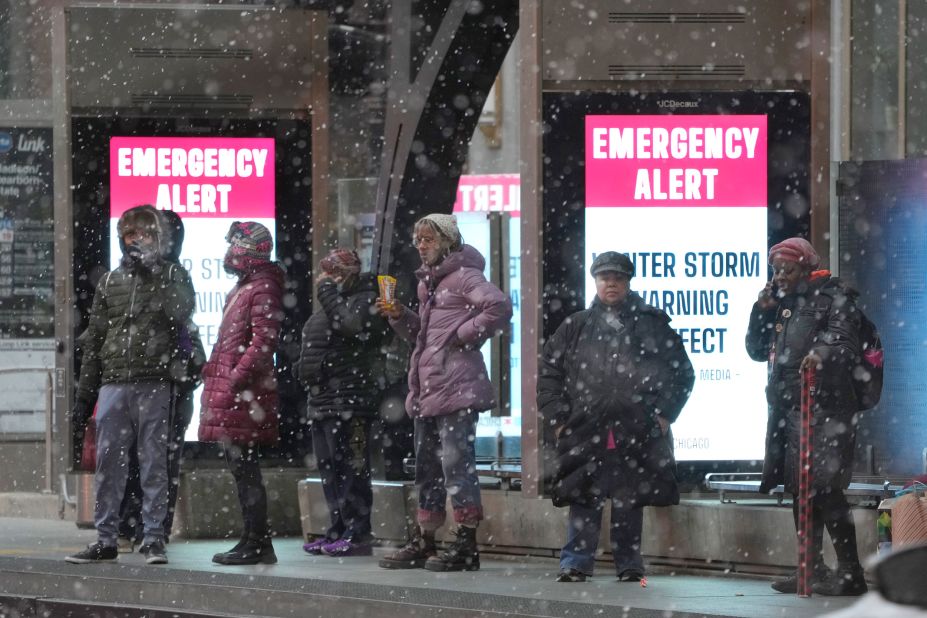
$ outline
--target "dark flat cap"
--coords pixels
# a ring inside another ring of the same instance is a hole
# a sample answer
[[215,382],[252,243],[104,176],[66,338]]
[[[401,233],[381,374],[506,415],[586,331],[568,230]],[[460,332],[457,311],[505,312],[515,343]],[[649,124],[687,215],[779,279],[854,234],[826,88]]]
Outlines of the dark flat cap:
[[596,257],[591,266],[590,271],[593,277],[601,273],[608,272],[613,272],[626,275],[630,278],[634,276],[634,265],[630,258],[625,254],[613,251],[609,251],[600,254]]

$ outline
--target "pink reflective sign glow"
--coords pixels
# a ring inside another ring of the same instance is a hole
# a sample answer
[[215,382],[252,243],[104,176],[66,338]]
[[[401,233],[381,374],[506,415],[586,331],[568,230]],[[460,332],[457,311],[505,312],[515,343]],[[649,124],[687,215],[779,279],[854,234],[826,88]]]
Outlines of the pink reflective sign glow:
[[454,213],[481,212],[504,212],[515,218],[520,215],[520,174],[489,174],[487,175],[462,175],[459,180],[456,199],[453,209]]

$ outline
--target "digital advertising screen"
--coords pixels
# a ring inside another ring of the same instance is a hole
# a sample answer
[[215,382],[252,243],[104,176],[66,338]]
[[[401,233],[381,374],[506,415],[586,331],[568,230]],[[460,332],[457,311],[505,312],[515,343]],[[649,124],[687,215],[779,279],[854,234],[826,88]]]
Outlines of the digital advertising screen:
[[[487,260],[485,276],[490,277],[489,259],[491,254],[489,213],[498,213],[509,217],[508,247],[509,251],[508,287],[514,313],[509,333],[510,353],[510,412],[508,416],[493,416],[488,412],[481,415],[477,428],[477,437],[495,437],[497,432],[514,441],[521,437],[521,368],[520,289],[521,267],[520,234],[520,174],[475,174],[460,176],[453,212],[456,217],[464,242],[476,248]],[[488,368],[491,360],[491,345],[488,341],[482,349]]]
[[[690,460],[707,458],[750,459],[762,453],[766,421],[766,403],[762,397],[767,367],[748,358],[744,346],[750,308],[766,281],[767,211],[767,117],[756,115],[588,115],[585,119],[586,210],[585,215],[585,265],[587,270],[598,253],[616,249],[631,256],[636,272],[632,286],[647,303],[667,312],[695,368],[697,383],[685,410],[673,428],[677,458]],[[742,401],[738,416],[733,418],[719,402]],[[588,276],[585,292],[587,303],[595,297],[595,281]]]
[[[116,268],[122,255],[116,228],[118,220],[125,211],[135,206],[149,204],[160,210],[173,210],[183,221],[186,234],[180,260],[190,274],[196,294],[196,309],[193,319],[198,327],[208,357],[217,338],[226,296],[237,279],[223,270],[223,259],[228,246],[225,237],[232,222],[249,220],[260,222],[275,235],[275,140],[270,138],[216,137],[112,137],[109,142],[110,202],[110,268]],[[188,429],[187,440],[196,440],[197,424],[195,420]]]
[[923,248],[927,239],[927,158],[911,158],[903,160],[842,162],[839,167],[838,219],[839,277],[858,292],[857,305],[877,327],[884,348],[885,368],[883,388],[879,405],[873,410],[862,413],[857,420],[857,461],[872,465],[878,474],[906,478],[925,466],[927,439],[927,384],[923,377],[927,359],[927,314],[925,269],[927,262]]
[[[695,369],[695,383],[690,399],[673,426],[675,454],[679,462],[704,462],[704,466],[686,466],[686,470],[747,470],[763,461],[767,417],[766,364],[749,359],[744,344],[751,308],[770,274],[766,259],[769,246],[789,236],[809,234],[809,102],[806,95],[792,92],[696,93],[551,93],[544,96],[544,292],[545,336],[549,336],[568,315],[587,307],[595,297],[595,281],[588,272],[593,259],[605,250],[629,254],[637,270],[630,286],[645,302],[668,313]],[[716,462],[731,462],[720,469]]]

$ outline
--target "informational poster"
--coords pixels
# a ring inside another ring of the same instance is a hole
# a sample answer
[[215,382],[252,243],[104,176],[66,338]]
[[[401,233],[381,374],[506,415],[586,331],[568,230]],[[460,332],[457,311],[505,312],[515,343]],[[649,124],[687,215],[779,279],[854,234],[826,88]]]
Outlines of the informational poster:
[[[585,120],[585,259],[586,271],[597,254],[614,249],[629,254],[637,270],[631,286],[648,303],[667,312],[695,368],[696,382],[691,398],[673,429],[678,460],[745,460],[762,458],[767,410],[762,394],[766,379],[766,365],[750,360],[743,347],[750,309],[767,277],[767,117],[763,115],[691,115],[586,115]],[[595,282],[587,277],[586,298],[590,302],[595,295]]]
[[[113,137],[110,141],[111,248],[111,268],[118,266],[121,255],[116,227],[119,217],[130,208],[144,204],[176,212],[184,222],[186,236],[180,260],[191,276],[196,294],[196,312],[193,319],[197,325],[208,356],[217,339],[225,298],[237,279],[223,270],[223,259],[228,247],[225,237],[233,221],[258,221],[275,234],[275,144],[272,138],[178,137]],[[196,440],[197,427],[194,421],[188,431],[187,440]]]
[[[54,367],[54,300],[53,296],[54,250],[52,130],[45,128],[0,128],[0,369],[49,368]],[[41,371],[25,373],[0,374],[0,388],[4,394],[0,403],[0,433],[35,433],[44,431],[46,377]]]
[[54,337],[53,276],[53,223],[52,146],[50,129],[0,129],[0,340],[50,338]]
[[[487,175],[464,175],[460,177],[454,209],[464,241],[473,246],[488,258],[490,254],[490,229],[487,217],[488,213],[501,213],[509,216],[509,261],[508,284],[514,312],[510,334],[510,382],[511,390],[510,399],[511,411],[509,416],[495,418],[488,413],[482,415],[477,428],[478,437],[493,436],[499,431],[506,437],[515,438],[521,436],[521,390],[520,291],[521,263],[519,218],[520,214],[520,178],[518,174],[491,174]],[[489,367],[491,346],[487,343],[483,349],[484,358]],[[485,274],[489,277],[488,265]]]

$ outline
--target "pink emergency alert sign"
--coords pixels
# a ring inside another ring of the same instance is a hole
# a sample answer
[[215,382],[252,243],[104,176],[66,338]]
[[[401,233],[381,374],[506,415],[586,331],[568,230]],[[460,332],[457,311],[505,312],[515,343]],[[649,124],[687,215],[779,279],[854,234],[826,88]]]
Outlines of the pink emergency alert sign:
[[[767,116],[758,115],[680,114],[655,115],[586,115],[584,128],[586,189],[584,250],[586,272],[597,254],[607,251],[626,252],[637,269],[631,287],[645,302],[666,312],[695,368],[697,382],[682,414],[673,426],[675,451],[679,460],[751,460],[762,450],[767,418],[762,392],[766,381],[766,367],[749,359],[743,346],[752,306],[767,277]],[[734,400],[740,407],[737,421],[731,421],[729,410],[717,402]],[[586,277],[586,298],[590,302],[596,294],[595,279]]]
[[586,207],[650,206],[767,206],[766,176],[767,172],[767,117],[762,115],[590,115],[585,118]]
[[264,219],[274,217],[275,206],[274,141],[270,138],[115,137],[110,140],[110,162],[111,216],[118,217],[126,210],[140,204],[151,204],[161,210],[173,210],[184,218]]

